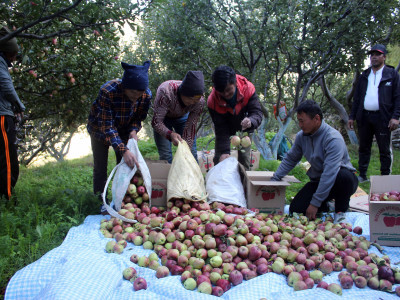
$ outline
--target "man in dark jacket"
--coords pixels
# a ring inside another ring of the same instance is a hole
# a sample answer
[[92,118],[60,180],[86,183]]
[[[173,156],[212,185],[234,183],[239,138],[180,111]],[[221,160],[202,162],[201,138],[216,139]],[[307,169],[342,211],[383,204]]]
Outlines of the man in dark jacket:
[[[15,122],[22,119],[25,107],[20,100],[15,90],[8,68],[11,67],[11,63],[16,60],[19,49],[16,38],[13,38],[4,42],[0,43],[0,198],[3,194],[7,199],[10,199],[12,190],[16,183],[19,175],[19,165],[17,153]],[[10,31],[4,27],[0,31],[0,37],[7,35]]]
[[[261,124],[262,118],[261,106],[253,84],[244,77],[235,73],[233,69],[227,66],[220,66],[215,69],[212,76],[213,88],[207,102],[208,108],[214,124],[215,132],[215,149],[214,164],[218,163],[230,156],[230,137],[240,131],[251,133]],[[238,160],[248,171],[250,168],[250,154],[251,146],[244,148],[244,152],[238,150]]]
[[368,52],[370,55],[371,67],[364,71],[361,75],[354,94],[354,100],[351,113],[349,117],[348,125],[350,129],[354,129],[354,120],[356,120],[358,125],[359,139],[359,182],[363,182],[368,180],[366,175],[370,159],[373,137],[375,136],[379,149],[381,166],[381,175],[389,175],[391,172],[392,159],[391,140],[391,132],[399,127],[400,107],[400,80],[398,72],[392,67],[385,65],[387,51],[385,45],[377,44]]

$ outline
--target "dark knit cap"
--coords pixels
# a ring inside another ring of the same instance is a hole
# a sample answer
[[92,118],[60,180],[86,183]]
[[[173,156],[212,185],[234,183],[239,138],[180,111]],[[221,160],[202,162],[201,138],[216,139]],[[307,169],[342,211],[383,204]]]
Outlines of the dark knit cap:
[[[7,52],[12,53],[20,51],[17,43],[17,39],[15,37],[6,41],[0,42],[0,52]],[[7,28],[8,27],[3,26],[4,27],[0,28],[0,37],[1,39],[3,37],[12,32]]]
[[190,97],[192,97],[198,95],[202,95],[204,92],[205,86],[203,73],[200,71],[188,71],[179,88],[180,93],[185,96]]
[[122,84],[124,88],[142,91],[146,90],[149,84],[148,74],[148,70],[150,65],[150,61],[145,61],[142,66],[136,65],[132,65],[122,62],[121,63],[122,67],[125,71],[122,80]]

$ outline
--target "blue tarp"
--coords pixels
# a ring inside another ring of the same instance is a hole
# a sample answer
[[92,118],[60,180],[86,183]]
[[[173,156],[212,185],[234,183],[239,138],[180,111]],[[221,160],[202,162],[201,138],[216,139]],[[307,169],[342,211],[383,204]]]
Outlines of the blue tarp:
[[[99,229],[101,220],[105,216],[97,215],[87,217],[81,226],[71,228],[62,244],[58,247],[50,251],[37,261],[16,272],[9,282],[6,290],[5,299],[96,299],[158,299],[217,299],[213,296],[202,294],[196,291],[189,291],[185,289],[180,281],[180,276],[170,276],[161,279],[157,279],[153,270],[137,266],[130,261],[130,256],[134,253],[148,256],[152,251],[129,243],[121,255],[105,253],[105,245],[110,239],[104,238]],[[342,291],[344,296],[340,297],[326,290],[318,288],[295,292],[292,287],[287,285],[285,276],[272,273],[268,273],[233,287],[222,296],[223,299],[258,299],[262,298],[271,299],[311,299],[317,296],[318,300],[347,299],[387,299],[398,298],[393,294],[373,290],[369,288],[360,289],[355,286],[351,289]],[[131,283],[123,279],[122,274],[123,270],[130,266],[134,267],[140,276],[145,278],[149,289],[135,292]],[[348,221],[355,226],[362,226],[364,237],[369,238],[369,222],[368,215],[353,212],[347,214]],[[392,262],[400,262],[400,247],[384,247]],[[328,283],[338,283],[338,272],[334,272],[323,278]],[[375,247],[371,247],[368,251],[382,255]]]

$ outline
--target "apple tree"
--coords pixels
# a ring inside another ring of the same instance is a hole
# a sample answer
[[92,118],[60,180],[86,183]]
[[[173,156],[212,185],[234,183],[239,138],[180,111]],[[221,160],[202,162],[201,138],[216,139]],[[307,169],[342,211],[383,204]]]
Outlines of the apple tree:
[[119,44],[125,23],[135,29],[136,17],[155,1],[103,0],[88,1],[84,0],[67,1],[57,0],[53,1],[41,0],[16,0],[0,4],[0,15],[3,22],[0,26],[7,26],[12,32],[0,40],[5,40],[16,36],[20,49],[20,57],[10,70],[16,90],[27,109],[22,123],[19,127],[20,147],[19,155],[21,163],[28,164],[42,155],[51,155],[57,159],[62,159],[67,152],[72,135],[80,125],[86,124],[90,105],[97,95],[101,85],[107,81],[122,76],[122,69],[120,63],[123,50]]
[[[277,150],[283,135],[292,121],[294,112],[299,103],[310,97],[326,100],[326,87],[322,89],[324,76],[336,76],[340,78],[363,68],[367,50],[373,43],[391,40],[393,29],[397,28],[399,19],[398,0],[380,1],[364,0],[360,1],[346,0],[321,1],[317,0],[234,0],[171,0],[168,6],[162,6],[150,11],[144,22],[143,37],[150,41],[147,53],[159,58],[160,68],[164,73],[180,71],[182,73],[195,65],[209,76],[215,67],[222,64],[229,65],[254,83],[263,105],[264,121],[253,139],[264,158],[276,158]],[[286,103],[289,113],[287,118],[273,122],[268,113],[274,104],[279,108],[282,102]],[[278,125],[278,133],[272,146],[267,145],[264,131]],[[335,109],[328,105],[324,104],[333,114],[340,110],[341,118],[345,121],[348,107],[341,105],[345,102],[343,98]]]

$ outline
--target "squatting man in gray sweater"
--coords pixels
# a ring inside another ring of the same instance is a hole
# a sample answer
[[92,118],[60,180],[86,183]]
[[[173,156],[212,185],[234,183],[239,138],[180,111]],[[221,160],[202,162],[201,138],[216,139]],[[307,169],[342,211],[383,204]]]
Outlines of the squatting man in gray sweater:
[[295,212],[304,214],[311,220],[315,219],[317,212],[328,212],[328,201],[335,199],[335,222],[339,221],[344,218],[344,213],[349,208],[350,196],[357,190],[358,182],[355,172],[355,168],[351,164],[350,159],[344,139],[338,131],[327,124],[323,120],[323,113],[317,102],[308,100],[301,103],[296,109],[297,117],[301,131],[297,133],[293,146],[287,154],[271,179],[274,181],[279,181],[293,169],[303,156],[307,159],[311,166],[307,172],[310,180],[297,194],[294,198],[289,208],[290,214]]

